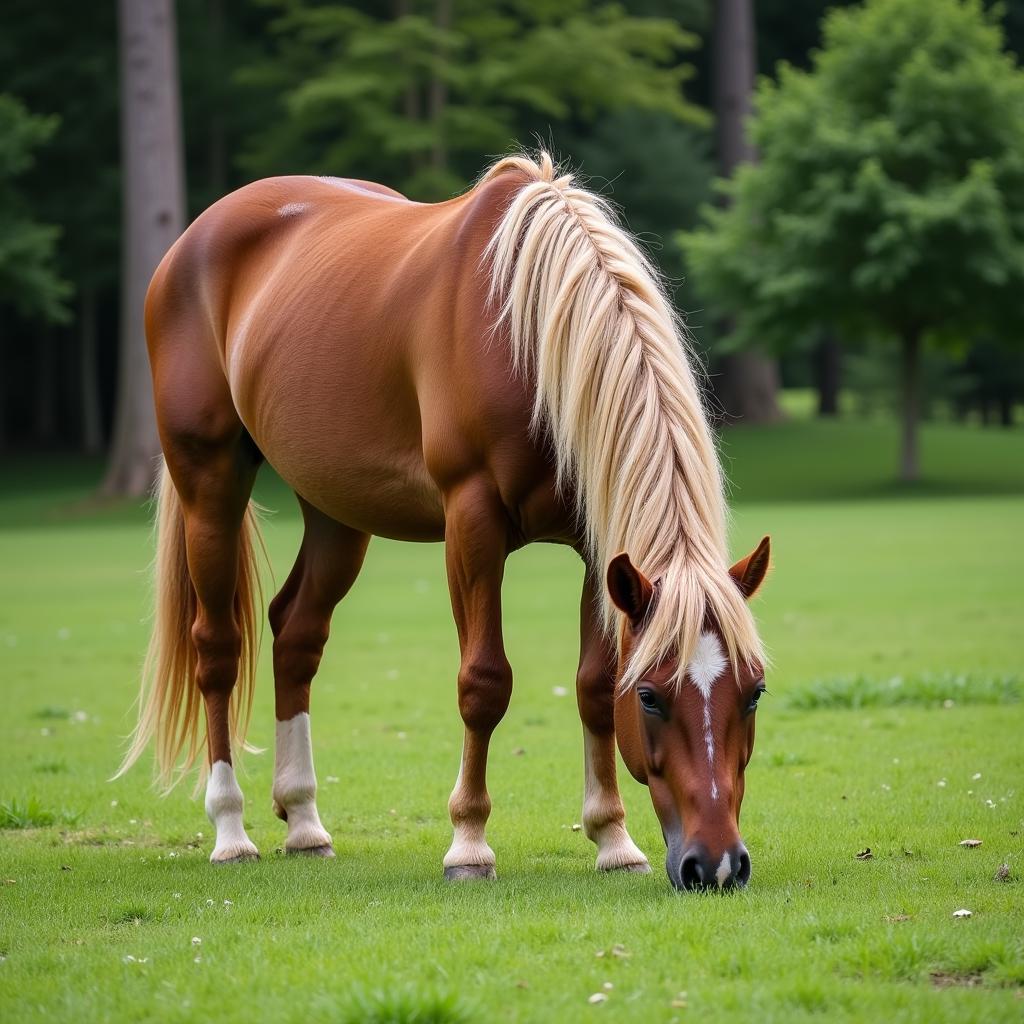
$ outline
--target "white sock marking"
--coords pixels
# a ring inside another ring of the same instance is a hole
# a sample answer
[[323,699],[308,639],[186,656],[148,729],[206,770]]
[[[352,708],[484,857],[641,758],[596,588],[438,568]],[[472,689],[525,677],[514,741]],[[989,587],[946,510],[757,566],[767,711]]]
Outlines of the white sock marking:
[[731,876],[732,871],[731,860],[729,852],[725,852],[715,874],[716,882],[720,889]]
[[231,764],[222,760],[212,764],[208,780],[205,801],[205,810],[216,831],[216,842],[210,860],[221,861],[247,856],[258,856],[258,851],[245,832],[242,818],[244,806],[244,797],[238,784]]
[[273,798],[287,812],[288,830],[286,849],[299,850],[331,845],[332,839],[322,825],[316,806],[317,785],[313,763],[309,713],[301,712],[288,721],[277,721]]

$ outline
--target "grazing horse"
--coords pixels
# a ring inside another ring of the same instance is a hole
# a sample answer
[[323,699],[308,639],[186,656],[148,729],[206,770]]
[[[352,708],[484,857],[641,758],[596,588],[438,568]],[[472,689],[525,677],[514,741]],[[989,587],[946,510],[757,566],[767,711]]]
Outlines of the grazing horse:
[[[156,619],[144,672],[140,717],[121,772],[154,740],[159,778],[169,786],[207,749],[206,811],[216,828],[214,863],[258,857],[243,825],[243,798],[232,765],[251,711],[258,617],[257,530],[249,499],[255,475],[264,458],[296,492],[305,523],[295,567],[270,605],[277,718],[273,802],[287,826],[287,852],[334,855],[317,809],[309,714],[310,691],[336,606],[354,584],[372,534],[409,541],[444,541],[450,594],[461,650],[457,703],[465,726],[461,767],[448,805],[455,835],[443,862],[446,879],[495,877],[495,856],[484,835],[491,804],[484,779],[489,740],[509,705],[513,677],[502,640],[501,585],[508,553],[537,540],[571,545],[585,561],[577,694],[584,734],[585,790],[582,820],[601,869],[650,870],[626,828],[615,770],[615,737],[631,774],[649,787],[668,847],[668,877],[680,888],[743,885],[751,869],[737,826],[765,659],[746,600],[766,575],[768,541],[730,570],[726,556],[725,508],[719,462],[677,321],[650,265],[602,199],[577,185],[544,155],[501,159],[467,194],[436,205],[418,204],[383,186],[356,180],[296,176],[259,181],[225,197],[196,220],[165,256],[148,291],[145,318],[164,468],[159,488]],[[206,705],[206,744],[198,733],[200,701]]]

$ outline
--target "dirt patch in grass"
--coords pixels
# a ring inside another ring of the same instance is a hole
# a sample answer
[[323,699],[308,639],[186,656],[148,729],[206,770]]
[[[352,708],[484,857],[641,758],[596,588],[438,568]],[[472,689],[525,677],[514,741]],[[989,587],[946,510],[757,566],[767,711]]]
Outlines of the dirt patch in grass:
[[985,978],[981,972],[960,972],[932,971],[929,976],[931,984],[936,988],[941,989],[956,987],[964,987],[968,988],[977,987],[983,984]]

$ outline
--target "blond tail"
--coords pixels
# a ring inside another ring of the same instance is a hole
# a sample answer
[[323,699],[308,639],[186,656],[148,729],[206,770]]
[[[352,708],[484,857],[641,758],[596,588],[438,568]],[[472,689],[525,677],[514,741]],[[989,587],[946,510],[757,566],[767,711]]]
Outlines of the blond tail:
[[[114,778],[120,777],[138,760],[152,739],[155,743],[156,780],[165,790],[173,787],[192,769],[206,745],[205,734],[199,735],[202,700],[196,680],[196,651],[190,634],[196,615],[196,595],[187,566],[184,521],[180,500],[165,464],[159,481],[155,522],[157,548],[154,569],[155,612],[151,636],[143,668],[138,720],[128,750]],[[262,543],[254,505],[250,502],[242,524],[235,608],[242,639],[238,678],[231,698],[229,714],[232,750],[243,750],[253,699],[262,605],[256,550]],[[209,766],[202,759],[199,782],[204,778]]]

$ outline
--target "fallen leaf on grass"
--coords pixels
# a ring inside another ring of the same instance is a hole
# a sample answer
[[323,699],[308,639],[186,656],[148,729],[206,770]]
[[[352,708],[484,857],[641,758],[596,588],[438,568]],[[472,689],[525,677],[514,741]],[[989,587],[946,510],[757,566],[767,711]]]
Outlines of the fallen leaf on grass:
[[855,854],[855,859],[865,861],[873,858],[873,854],[870,847],[867,847]]
[[611,952],[614,957],[623,958],[627,958],[631,955],[622,944],[613,944]]
[[983,841],[979,839],[969,839],[960,840],[958,845],[967,848],[975,848],[980,847],[983,843]]
[[955,918],[968,918],[972,916],[972,911],[966,908],[962,908],[953,912],[952,916]]
[[904,914],[898,914],[894,915],[886,915],[883,919],[889,923],[898,923],[910,920],[910,915]]

